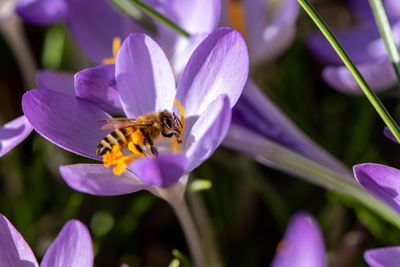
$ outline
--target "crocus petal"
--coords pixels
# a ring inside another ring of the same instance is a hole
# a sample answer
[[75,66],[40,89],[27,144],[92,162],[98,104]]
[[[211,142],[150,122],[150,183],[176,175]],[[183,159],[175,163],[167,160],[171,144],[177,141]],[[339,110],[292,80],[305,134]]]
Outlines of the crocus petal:
[[225,94],[229,97],[231,108],[235,105],[242,92],[244,86],[248,76],[248,55],[246,46],[242,37],[237,31],[227,28],[220,28],[209,35],[196,49],[193,53],[183,73],[177,89],[177,98],[184,106],[187,117],[199,115],[220,95]]
[[128,171],[119,176],[115,176],[111,168],[106,168],[100,164],[78,164],[74,165],[60,166],[60,171],[61,175],[67,184],[72,188],[80,192],[101,196],[110,196],[127,194],[141,190],[146,189],[148,186],[141,181],[132,173]]
[[92,267],[94,261],[92,241],[88,229],[80,222],[76,220],[69,220],[64,226],[53,243],[49,247],[41,263],[40,267],[66,267],[71,266],[88,267]]
[[[380,58],[364,64],[357,64],[356,66],[363,76],[370,87],[376,92],[383,91],[388,89],[396,83],[396,76],[394,72],[393,67],[387,58]],[[335,89],[344,93],[351,94],[359,95],[363,94],[361,89],[349,71],[344,65],[339,67],[328,67],[324,69],[323,74],[323,78],[329,85]]]
[[398,142],[393,134],[388,127],[384,127],[384,133],[385,137],[389,138],[391,140],[396,143],[398,143]]
[[[376,58],[376,55],[384,53],[385,46],[374,47],[374,49],[370,49],[369,44],[374,43],[379,37],[379,33],[376,28],[376,26],[372,24],[368,24],[355,28],[335,33],[335,35],[343,47],[354,63],[365,63]],[[310,51],[317,59],[326,64],[340,65],[344,64],[324,36],[319,33],[315,33],[308,38],[307,43]],[[381,49],[378,52],[376,48]]]
[[103,59],[112,57],[112,42],[115,37],[119,37],[123,39],[131,32],[139,31],[140,29],[131,19],[126,16],[119,13],[109,1],[105,0],[65,0],[68,5],[68,10],[67,19],[72,33],[80,46],[93,62],[100,64]]
[[382,248],[379,248],[367,250],[364,254],[364,258],[370,267],[395,267],[399,266],[400,254],[400,247],[386,247]]
[[[232,115],[232,125],[237,125],[247,129],[282,145],[322,164],[341,173],[348,173],[347,168],[345,167],[310,139],[283,113],[279,109],[257,86],[253,81],[249,80],[246,85],[242,95],[234,109]],[[236,127],[231,129],[233,136],[237,135],[233,133],[239,131]],[[239,132],[239,136],[243,134]],[[238,143],[236,140],[232,142]]]
[[385,8],[390,16],[394,19],[400,19],[400,2],[397,0],[387,0],[383,3],[385,4]]
[[20,234],[4,215],[0,214],[0,266],[15,266],[30,267],[39,266],[35,257],[32,251],[29,246]]
[[106,65],[102,65],[95,67],[85,69],[76,73],[75,78],[75,91],[77,96],[86,100],[92,103],[101,108],[107,112],[114,114],[118,113],[122,113],[122,109],[118,92],[116,87],[115,74],[115,65],[111,64]]
[[74,74],[69,72],[65,72],[49,70],[41,70],[36,73],[36,81],[39,88],[58,92],[74,96],[75,95],[74,86]]
[[13,120],[0,127],[0,158],[7,153],[24,140],[31,132],[33,128],[28,121],[25,116],[21,116]]
[[130,35],[124,42],[117,57],[116,66],[116,76],[117,84],[121,99],[122,105],[127,117],[135,118],[145,113],[167,109],[171,111],[176,90],[174,76],[170,65],[167,58],[157,43],[143,33],[135,33]]
[[189,161],[188,167],[187,171],[191,171],[212,155],[217,147],[221,144],[229,128],[231,117],[231,111],[229,99],[226,95],[221,95],[216,100],[211,103],[195,122],[191,129],[186,128],[185,131],[188,130],[189,134],[185,138],[183,142],[185,145],[186,155]]
[[299,213],[292,218],[286,231],[284,238],[278,246],[276,255],[271,266],[274,267],[302,266],[313,267],[323,267],[327,266],[325,258],[325,249],[323,239],[317,222],[307,213]]
[[177,182],[183,175],[185,171],[187,163],[187,160],[184,154],[161,154],[156,157],[152,158],[143,158],[138,160],[131,164],[130,164],[129,168],[143,183],[147,185],[160,187],[165,188]]
[[23,95],[22,106],[24,113],[34,129],[51,142],[71,152],[91,158],[96,159],[100,159],[95,153],[98,143],[108,133],[101,130],[101,125],[98,120],[110,118],[110,116],[101,109],[86,101],[75,97],[47,90],[31,90]]
[[362,164],[356,165],[353,168],[354,175],[358,182],[362,185],[365,190],[375,197],[385,202],[390,206],[399,212],[400,212],[400,170],[387,166],[379,164],[369,163]]
[[16,11],[21,18],[25,21],[29,23],[37,24],[42,25],[52,24],[63,20],[66,14],[67,8],[65,0],[18,0],[17,2]]

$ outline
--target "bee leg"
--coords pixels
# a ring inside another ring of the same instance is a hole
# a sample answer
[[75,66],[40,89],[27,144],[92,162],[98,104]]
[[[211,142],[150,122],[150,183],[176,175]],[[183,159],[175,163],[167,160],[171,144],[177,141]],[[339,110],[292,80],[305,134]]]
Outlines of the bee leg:
[[154,146],[153,140],[152,140],[148,134],[149,133],[144,133],[144,131],[142,131],[142,135],[143,134],[145,139],[144,140],[144,144],[148,143],[147,144],[149,145],[151,152],[153,156],[157,156],[158,155],[158,151],[157,150]]
[[151,152],[154,156],[157,156],[158,155],[158,151],[157,150],[154,146],[150,146]]
[[136,144],[134,145],[136,149],[139,153],[144,154],[143,149],[139,146],[141,145]]

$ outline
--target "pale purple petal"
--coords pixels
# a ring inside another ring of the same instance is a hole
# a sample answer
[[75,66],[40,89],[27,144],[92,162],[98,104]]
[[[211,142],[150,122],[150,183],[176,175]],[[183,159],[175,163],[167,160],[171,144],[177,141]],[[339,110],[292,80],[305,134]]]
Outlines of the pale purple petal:
[[393,134],[388,127],[384,127],[384,131],[383,131],[385,136],[391,140],[396,143],[398,143],[398,142]]
[[60,166],[60,171],[61,175],[67,184],[72,188],[80,192],[101,196],[110,196],[127,194],[148,188],[148,186],[138,179],[132,172],[128,171],[125,172],[119,176],[115,176],[113,173],[112,168],[106,168],[101,164],[77,164],[73,165]]
[[176,89],[174,76],[170,65],[165,55],[159,46],[149,37],[141,33],[135,33],[130,35],[124,42],[117,57],[116,66],[116,80],[123,108],[128,118],[134,118],[146,113],[154,111],[160,111],[163,109],[171,110],[172,108]]
[[394,19],[400,19],[400,1],[396,0],[387,0],[383,3],[385,4],[385,8],[387,11],[389,16],[390,16]]
[[75,91],[77,96],[90,102],[101,108],[107,112],[114,114],[119,113],[119,114],[123,113],[119,96],[116,86],[115,75],[115,65],[111,64],[106,65],[102,65],[95,67],[85,69],[78,72],[75,76]]
[[91,158],[96,159],[100,159],[96,154],[96,148],[101,139],[108,133],[100,130],[101,124],[99,120],[110,118],[110,116],[102,110],[94,105],[84,100],[71,96],[47,90],[31,90],[23,95],[22,106],[25,115],[35,130],[51,142],[71,152]]
[[74,86],[74,74],[71,72],[67,72],[48,70],[41,70],[36,73],[36,79],[38,88],[55,91],[58,92],[74,96],[75,95]]
[[395,267],[399,266],[400,258],[400,247],[384,247],[382,248],[370,249],[365,252],[364,254],[364,258],[370,267]]
[[156,157],[152,158],[142,158],[135,161],[134,163],[130,164],[129,168],[143,183],[147,185],[160,187],[165,188],[175,183],[184,175],[186,168],[187,160],[184,154],[161,154]]
[[231,120],[231,110],[229,100],[226,95],[222,95],[212,102],[194,123],[190,130],[187,128],[184,130],[189,132],[183,141],[185,153],[189,162],[187,170],[191,171],[200,165],[204,161],[212,155],[216,149],[222,142],[229,128]]
[[80,46],[93,62],[100,64],[103,59],[112,57],[112,42],[115,37],[120,37],[122,40],[131,32],[139,31],[140,29],[131,19],[117,11],[110,1],[104,0],[65,0],[68,5],[68,12],[67,17],[70,30]]
[[229,97],[231,108],[235,105],[242,92],[244,86],[248,76],[248,68],[249,66],[247,49],[244,41],[242,37],[237,31],[227,28],[220,28],[209,35],[196,49],[193,53],[183,73],[179,83],[176,97],[184,106],[187,117],[194,116],[201,114],[209,105],[213,101],[220,95],[225,94]]
[[295,215],[291,220],[285,234],[284,238],[278,246],[276,255],[271,266],[276,267],[302,266],[313,267],[323,267],[327,266],[325,258],[325,248],[323,239],[317,222],[307,213],[302,212]]
[[16,11],[21,18],[25,21],[29,23],[37,24],[42,25],[52,24],[63,20],[66,14],[67,8],[65,0],[17,0]]
[[4,215],[0,214],[0,266],[7,266],[30,267],[39,266],[35,257],[32,251],[29,246],[20,234]]
[[[388,89],[396,83],[397,79],[393,69],[393,67],[389,60],[386,58],[381,57],[381,58],[362,64],[357,64],[356,66],[366,81],[369,86],[376,92],[383,91]],[[326,82],[332,87],[344,93],[360,95],[363,94],[361,89],[355,80],[350,72],[345,66],[341,66],[337,67],[331,66],[333,67],[326,67],[323,72],[323,77]]]
[[[241,126],[282,145],[322,164],[339,172],[347,173],[347,168],[345,167],[310,139],[269,99],[253,81],[249,80],[246,85],[242,95],[234,109],[232,115],[232,124]],[[232,141],[237,143],[239,141]],[[231,131],[235,131],[233,128]]]
[[84,267],[92,267],[94,261],[92,241],[88,229],[80,221],[74,220],[70,220],[65,224],[55,240],[50,246],[45,254],[40,266],[43,267],[67,267],[71,266]]
[[400,212],[400,198],[399,194],[400,190],[400,170],[387,166],[379,164],[369,163],[362,164],[356,165],[353,168],[354,175],[358,182],[362,185],[365,190],[375,197],[385,202],[394,209]]
[[21,116],[13,120],[0,127],[0,157],[4,156],[7,153],[24,140],[31,132],[33,128],[28,121],[25,116]]

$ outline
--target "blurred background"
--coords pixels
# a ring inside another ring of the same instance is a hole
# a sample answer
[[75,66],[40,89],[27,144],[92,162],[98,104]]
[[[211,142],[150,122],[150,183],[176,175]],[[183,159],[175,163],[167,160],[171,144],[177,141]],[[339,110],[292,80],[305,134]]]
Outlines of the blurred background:
[[[271,261],[291,215],[299,210],[306,210],[315,216],[320,223],[325,240],[331,266],[365,266],[362,256],[363,251],[368,248],[400,244],[400,231],[351,200],[338,194],[327,191],[296,178],[260,165],[247,156],[221,148],[207,162],[193,172],[192,178],[209,179],[212,183],[212,188],[199,192],[188,192],[187,196],[193,210],[207,213],[226,266],[267,266]],[[189,255],[178,221],[169,205],[145,191],[118,197],[100,197],[74,192],[61,178],[57,167],[61,165],[90,161],[62,150],[34,133],[15,149],[0,159],[0,210],[18,229],[40,258],[66,221],[73,218],[83,221],[89,228],[94,242],[96,266],[120,266],[123,262],[133,266],[166,266],[173,259],[172,250],[176,249],[185,255]],[[393,166],[400,166],[398,147],[382,135],[383,124],[364,96],[345,95],[330,88],[321,78],[322,64],[313,58],[305,44],[305,38],[317,29],[302,10],[298,21],[296,38],[291,47],[275,61],[253,68],[251,75],[265,92],[293,122],[315,141],[348,166],[363,162],[383,163]],[[23,24],[23,29],[39,69],[77,71],[90,64],[69,34],[65,25],[61,24],[46,27]],[[22,114],[21,97],[28,88],[24,84],[16,59],[7,41],[0,35],[0,124],[4,123]],[[318,0],[313,3],[327,23],[336,30],[355,23],[345,0]],[[395,119],[400,119],[399,90],[386,90],[380,97]]]

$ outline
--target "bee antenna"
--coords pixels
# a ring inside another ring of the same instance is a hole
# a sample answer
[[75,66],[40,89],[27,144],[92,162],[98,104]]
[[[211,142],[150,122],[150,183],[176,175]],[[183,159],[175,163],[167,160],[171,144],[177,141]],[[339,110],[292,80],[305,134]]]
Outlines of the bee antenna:
[[174,119],[179,125],[182,129],[183,126],[180,120],[175,113],[173,113]]

